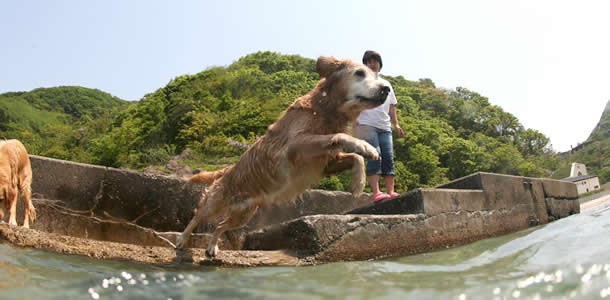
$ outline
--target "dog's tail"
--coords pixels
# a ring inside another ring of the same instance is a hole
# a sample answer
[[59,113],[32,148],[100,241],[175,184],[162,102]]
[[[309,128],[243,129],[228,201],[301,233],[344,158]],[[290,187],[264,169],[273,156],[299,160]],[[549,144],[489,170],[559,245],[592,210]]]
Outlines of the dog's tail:
[[226,168],[219,170],[211,172],[201,172],[192,176],[186,180],[189,182],[192,183],[196,183],[210,185],[217,179],[223,176],[224,174],[230,167],[226,167]]

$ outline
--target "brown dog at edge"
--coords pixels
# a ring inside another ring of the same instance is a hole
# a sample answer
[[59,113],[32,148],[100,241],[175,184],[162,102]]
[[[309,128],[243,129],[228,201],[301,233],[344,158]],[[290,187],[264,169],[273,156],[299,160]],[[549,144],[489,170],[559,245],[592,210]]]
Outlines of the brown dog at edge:
[[16,212],[18,193],[19,192],[24,203],[24,216],[23,227],[29,228],[29,222],[34,223],[36,219],[36,212],[31,200],[31,192],[32,172],[29,157],[25,148],[21,142],[12,138],[12,140],[0,141],[0,203],[0,220],[2,220],[7,210],[9,213],[9,225],[17,225],[16,218]]
[[[258,207],[293,199],[324,177],[348,169],[352,170],[352,194],[358,196],[365,186],[364,159],[359,154],[372,159],[377,159],[378,155],[376,149],[366,142],[348,135],[349,123],[356,119],[361,111],[382,105],[391,89],[375,79],[375,74],[365,66],[359,63],[322,56],[317,59],[316,69],[321,78],[313,90],[293,102],[282,114],[278,120],[268,127],[267,132],[245,152],[237,163],[222,170],[197,174],[188,179],[189,182],[208,184],[195,215],[177,241],[176,248],[186,247],[191,234],[201,221],[211,221],[216,217],[221,217],[222,221],[217,226],[206,252],[210,256],[215,256],[218,251],[217,240],[223,232],[239,228],[245,225],[255,213]],[[356,153],[343,153],[342,150]]]

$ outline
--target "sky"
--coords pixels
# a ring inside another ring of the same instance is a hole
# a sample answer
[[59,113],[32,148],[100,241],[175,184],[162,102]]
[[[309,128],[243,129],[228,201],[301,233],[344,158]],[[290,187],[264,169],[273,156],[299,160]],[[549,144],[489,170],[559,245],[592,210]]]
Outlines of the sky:
[[314,59],[323,54],[360,61],[365,50],[377,50],[385,63],[380,73],[415,81],[429,77],[438,87],[451,90],[463,86],[488,98],[489,102],[516,116],[524,127],[537,130],[549,137],[554,150],[563,152],[585,141],[599,120],[610,95],[610,1],[515,0],[507,1],[468,0],[340,1],[319,0],[295,1],[245,1],[72,0],[0,1],[0,92],[27,91],[40,87],[79,86],[98,89],[127,100],[137,100],[163,86],[177,76],[198,73],[212,66],[227,66],[248,54],[260,51],[272,51],[284,54],[294,54]]

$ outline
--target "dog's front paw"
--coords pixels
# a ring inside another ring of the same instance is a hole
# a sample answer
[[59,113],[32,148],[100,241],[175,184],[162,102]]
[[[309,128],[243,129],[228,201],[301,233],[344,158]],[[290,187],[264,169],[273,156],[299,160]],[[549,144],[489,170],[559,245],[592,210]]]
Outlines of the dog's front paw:
[[208,248],[205,252],[206,256],[212,258],[217,256],[219,249],[218,245],[215,245],[215,246]]
[[376,149],[367,142],[363,141],[362,141],[357,144],[356,148],[356,152],[360,154],[366,158],[368,160],[377,160],[379,159],[379,155]]

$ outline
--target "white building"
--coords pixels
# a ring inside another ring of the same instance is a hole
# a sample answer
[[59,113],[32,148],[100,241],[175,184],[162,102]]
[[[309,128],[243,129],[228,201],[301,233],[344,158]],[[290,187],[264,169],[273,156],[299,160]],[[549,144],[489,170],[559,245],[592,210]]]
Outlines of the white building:
[[561,180],[574,183],[577,185],[578,195],[583,194],[592,191],[600,189],[599,177],[595,175],[587,175],[586,166],[583,164],[577,163],[573,163],[571,168],[570,177]]

